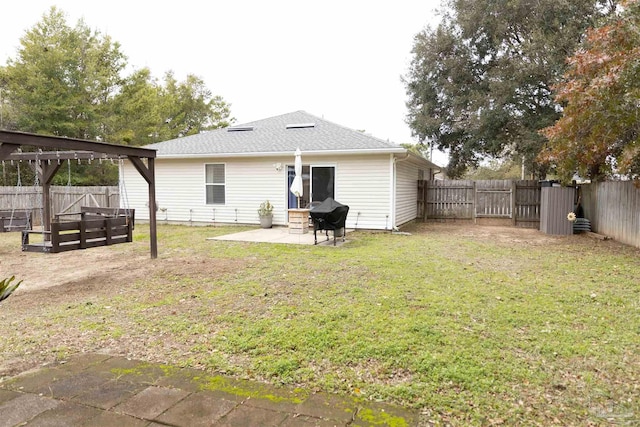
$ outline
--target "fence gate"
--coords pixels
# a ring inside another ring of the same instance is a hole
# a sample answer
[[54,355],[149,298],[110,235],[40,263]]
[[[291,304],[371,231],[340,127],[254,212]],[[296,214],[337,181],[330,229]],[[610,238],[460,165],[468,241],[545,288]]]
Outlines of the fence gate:
[[513,205],[515,193],[515,181],[495,180],[485,180],[481,181],[475,181],[475,218],[513,218]]
[[480,180],[476,181],[468,180],[432,180],[418,183],[418,208],[424,219],[457,220],[471,220],[475,222],[481,218],[491,218],[503,220],[519,227],[534,228],[539,228],[540,216],[540,184],[534,180]]

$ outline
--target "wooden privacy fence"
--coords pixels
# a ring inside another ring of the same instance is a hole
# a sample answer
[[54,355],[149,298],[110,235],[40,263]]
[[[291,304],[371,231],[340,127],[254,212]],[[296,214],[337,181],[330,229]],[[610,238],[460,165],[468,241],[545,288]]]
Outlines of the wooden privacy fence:
[[[60,213],[80,213],[82,206],[113,207],[120,207],[120,201],[119,190],[117,186],[51,186],[51,217]],[[42,188],[31,186],[0,186],[0,210],[32,210],[36,211],[42,209]],[[36,225],[40,225],[41,214],[33,213],[33,220]]]
[[529,228],[539,228],[540,218],[540,182],[533,180],[432,180],[418,182],[418,215],[424,219],[453,220],[470,220],[475,222],[480,218],[490,218],[508,220],[515,226]]
[[613,181],[579,185],[580,196],[585,218],[590,220],[592,230],[596,232],[613,238],[623,243],[640,247],[640,189],[635,186],[633,182],[627,181]]

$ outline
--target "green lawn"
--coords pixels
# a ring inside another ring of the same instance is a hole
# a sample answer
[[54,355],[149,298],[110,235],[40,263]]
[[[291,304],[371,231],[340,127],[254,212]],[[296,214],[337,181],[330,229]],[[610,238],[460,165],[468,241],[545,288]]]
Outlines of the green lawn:
[[[12,319],[0,318],[11,326],[0,343],[0,357],[18,352],[42,353],[42,358],[67,356],[80,351],[116,348],[132,356],[148,354],[151,359],[272,382],[390,402],[423,409],[425,426],[430,419],[435,425],[640,425],[640,250],[580,236],[548,238],[529,230],[505,239],[448,226],[418,225],[409,228],[411,235],[358,232],[349,234],[349,243],[339,248],[209,241],[203,238],[226,233],[235,228],[162,226],[158,229],[160,258],[154,262],[154,272],[125,286],[115,280],[104,282],[105,290],[78,300],[43,306],[27,314],[9,304],[15,296],[0,304],[0,308],[13,307]],[[116,245],[109,250],[138,253],[147,251],[148,228],[137,227],[134,245]],[[25,333],[22,327],[39,333]]]

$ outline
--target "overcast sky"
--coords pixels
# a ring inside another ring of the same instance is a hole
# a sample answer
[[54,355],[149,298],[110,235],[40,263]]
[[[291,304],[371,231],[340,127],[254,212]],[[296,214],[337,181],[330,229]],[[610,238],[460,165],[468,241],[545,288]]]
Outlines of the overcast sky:
[[[0,27],[0,64],[5,65],[7,58],[16,56],[20,38],[54,5],[66,13],[69,25],[74,26],[81,17],[88,26],[110,36],[119,43],[132,68],[149,67],[157,78],[172,69],[180,81],[188,74],[199,75],[214,94],[221,95],[229,104],[238,124],[299,110],[303,110],[331,121],[396,143],[415,142],[405,121],[407,96],[400,77],[408,70],[414,36],[428,25],[437,25],[440,0],[396,0],[392,1],[328,0],[317,2],[298,0],[257,0],[160,2],[156,1],[114,0],[99,2],[83,0],[30,0],[3,4],[3,21]],[[433,160],[440,165],[446,163],[446,156],[436,153]]]

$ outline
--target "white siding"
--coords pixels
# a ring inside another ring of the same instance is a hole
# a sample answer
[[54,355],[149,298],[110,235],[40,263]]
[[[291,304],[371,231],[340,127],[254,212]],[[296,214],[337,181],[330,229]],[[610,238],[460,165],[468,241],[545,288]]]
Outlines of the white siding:
[[[189,221],[209,223],[222,223],[259,224],[257,210],[261,202],[268,199],[274,204],[274,225],[287,225],[287,192],[286,167],[293,164],[294,157],[286,157],[205,159],[176,160],[156,159],[156,197],[160,211],[156,214],[159,221],[163,220],[184,222]],[[303,165],[335,166],[335,200],[350,206],[347,222],[347,228],[383,229],[391,227],[389,155],[308,156],[303,155]],[[125,162],[122,175],[127,195],[122,204],[137,210],[136,217],[142,220],[148,220],[148,186],[129,162]],[[205,200],[205,163],[224,163],[226,167],[226,205],[206,205]],[[278,162],[283,166],[279,172],[275,167]]]
[[396,211],[395,226],[399,226],[416,218],[417,214],[417,182],[419,174],[419,167],[412,163],[405,161],[398,161],[396,164],[396,190],[395,195]]
[[391,209],[390,202],[391,179],[389,175],[389,154],[372,156],[343,156],[336,163],[336,186],[335,199],[341,203],[348,205],[350,209],[347,219],[347,228],[380,229],[391,229]]

